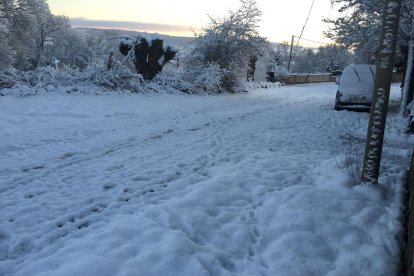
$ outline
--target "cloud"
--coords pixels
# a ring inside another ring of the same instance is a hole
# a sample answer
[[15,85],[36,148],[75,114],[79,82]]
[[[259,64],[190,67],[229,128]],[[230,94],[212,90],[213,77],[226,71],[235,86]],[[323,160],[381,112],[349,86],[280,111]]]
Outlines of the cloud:
[[71,25],[74,27],[100,28],[107,29],[119,29],[123,30],[144,31],[152,32],[169,33],[186,33],[191,34],[194,32],[194,28],[190,26],[178,25],[174,25],[154,23],[149,23],[126,21],[121,21],[99,20],[95,20],[83,18],[70,18]]

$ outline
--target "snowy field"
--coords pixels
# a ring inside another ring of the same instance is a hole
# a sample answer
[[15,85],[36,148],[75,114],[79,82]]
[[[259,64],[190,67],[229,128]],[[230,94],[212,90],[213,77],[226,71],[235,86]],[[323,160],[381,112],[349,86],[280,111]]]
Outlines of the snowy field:
[[25,97],[0,96],[0,275],[284,275],[397,275],[400,263],[400,245],[402,239],[403,177],[408,165],[414,140],[402,134],[404,123],[398,115],[399,94],[398,85],[393,86],[380,182],[377,186],[360,185],[349,175],[346,164],[362,157],[369,114],[333,110],[336,84],[326,83],[255,90],[246,94],[218,96],[153,95],[91,95],[52,93],[46,95]]

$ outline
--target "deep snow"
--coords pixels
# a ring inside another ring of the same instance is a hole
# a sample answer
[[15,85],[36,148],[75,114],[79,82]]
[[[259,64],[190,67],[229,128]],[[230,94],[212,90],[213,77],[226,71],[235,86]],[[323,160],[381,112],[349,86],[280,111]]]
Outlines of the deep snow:
[[0,98],[0,275],[392,275],[398,272],[402,234],[403,182],[414,140],[402,134],[404,123],[398,114],[399,96],[398,85],[393,86],[383,157],[380,186],[356,185],[357,181],[348,174],[344,164],[355,156],[352,152],[362,153],[369,114],[333,110],[336,84],[327,83],[256,90],[247,94],[218,96],[152,95],[109,95],[99,96],[53,93],[22,98],[10,96]]

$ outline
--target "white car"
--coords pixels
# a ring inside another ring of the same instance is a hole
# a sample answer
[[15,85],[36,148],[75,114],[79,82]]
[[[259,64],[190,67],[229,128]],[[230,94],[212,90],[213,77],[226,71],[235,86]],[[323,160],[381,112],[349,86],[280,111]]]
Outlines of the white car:
[[339,110],[366,111],[370,110],[374,85],[376,65],[362,64],[358,64],[356,65],[349,65],[344,69],[342,74],[337,82],[338,84],[338,89],[336,94],[335,109]]

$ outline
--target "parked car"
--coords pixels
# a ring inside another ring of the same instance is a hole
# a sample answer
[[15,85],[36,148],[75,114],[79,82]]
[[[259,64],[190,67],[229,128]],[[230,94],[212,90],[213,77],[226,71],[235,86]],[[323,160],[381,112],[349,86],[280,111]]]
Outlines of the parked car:
[[335,110],[369,111],[371,105],[375,76],[375,65],[363,64],[358,64],[356,65],[349,65],[344,69],[342,74],[337,82],[338,86],[335,102]]
[[342,71],[340,70],[335,70],[331,72],[331,76],[334,77],[338,77],[342,75]]

